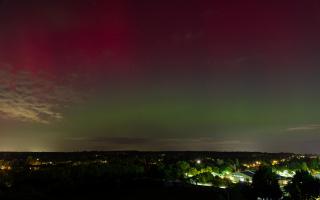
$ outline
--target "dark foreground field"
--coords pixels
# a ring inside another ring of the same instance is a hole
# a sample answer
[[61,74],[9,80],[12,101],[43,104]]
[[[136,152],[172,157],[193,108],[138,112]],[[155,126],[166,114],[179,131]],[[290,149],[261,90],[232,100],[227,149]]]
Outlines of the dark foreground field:
[[[312,155],[276,154],[261,153],[217,152],[80,152],[78,153],[0,153],[0,200],[5,199],[33,200],[42,199],[124,199],[136,200],[158,199],[245,200],[251,200],[259,198],[300,200],[317,199],[320,195],[320,181],[318,177],[320,170],[320,157]],[[295,174],[290,178],[284,177],[291,173]]]
[[240,194],[240,190],[242,194],[243,192],[241,188],[237,193],[236,189],[223,189],[217,188],[186,185],[173,185],[167,186],[155,181],[137,181],[120,185],[111,185],[107,183],[92,183],[88,181],[87,183],[80,183],[76,185],[69,185],[66,183],[42,184],[30,183],[26,183],[10,190],[2,191],[1,196],[0,194],[1,199],[17,199],[21,200],[46,199],[132,199],[142,200],[153,199],[222,199],[220,200],[229,199],[247,199]]

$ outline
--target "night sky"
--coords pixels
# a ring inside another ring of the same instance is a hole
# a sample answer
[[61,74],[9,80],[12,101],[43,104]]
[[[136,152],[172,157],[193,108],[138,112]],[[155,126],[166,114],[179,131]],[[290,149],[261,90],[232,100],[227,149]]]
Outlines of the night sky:
[[198,150],[287,152],[320,153],[320,147],[320,45],[320,2],[316,0],[303,1],[299,0],[245,0],[239,1],[219,0],[131,0],[0,0],[0,151],[72,151],[95,150]]

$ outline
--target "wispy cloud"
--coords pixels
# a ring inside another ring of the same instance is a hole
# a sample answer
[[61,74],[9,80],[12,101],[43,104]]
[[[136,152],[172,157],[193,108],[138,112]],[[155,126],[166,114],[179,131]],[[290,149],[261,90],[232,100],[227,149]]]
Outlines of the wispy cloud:
[[320,124],[308,124],[308,125],[293,127],[287,128],[286,132],[287,131],[289,132],[302,131],[307,131],[320,129]]
[[53,79],[44,78],[45,76],[41,74],[32,74],[26,71],[13,71],[8,67],[0,66],[0,118],[29,122],[45,123],[49,123],[52,121],[61,119],[63,116],[59,110],[61,105],[63,105],[73,100],[71,89],[66,86],[60,86],[56,85]]

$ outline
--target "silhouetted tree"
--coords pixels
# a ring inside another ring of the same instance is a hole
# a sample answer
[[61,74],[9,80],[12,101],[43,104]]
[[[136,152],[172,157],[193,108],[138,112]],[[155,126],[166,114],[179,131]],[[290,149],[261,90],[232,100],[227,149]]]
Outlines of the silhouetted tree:
[[310,168],[313,170],[318,170],[319,168],[319,160],[317,157],[316,159],[312,159],[310,162]]
[[190,164],[188,162],[184,161],[178,161],[176,165],[177,165],[177,178],[184,178],[186,173],[190,170]]
[[291,199],[296,200],[309,200],[314,199],[320,195],[320,190],[319,192],[320,187],[320,183],[319,179],[314,178],[308,171],[300,170],[298,171],[297,171],[291,182],[285,187],[285,189],[289,194]]
[[263,199],[271,199],[276,200],[274,199],[279,199],[282,197],[282,193],[277,179],[275,174],[270,167],[261,166],[256,172],[253,177],[252,187],[255,198],[259,197]]
[[195,177],[197,182],[200,183],[212,183],[214,179],[214,176],[209,172],[205,172],[200,174],[199,174]]

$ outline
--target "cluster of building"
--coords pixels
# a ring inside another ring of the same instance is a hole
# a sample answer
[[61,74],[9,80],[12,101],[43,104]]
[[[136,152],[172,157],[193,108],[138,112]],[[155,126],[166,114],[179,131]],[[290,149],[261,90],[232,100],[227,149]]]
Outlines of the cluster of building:
[[[253,161],[253,162],[245,164],[241,164],[247,169],[241,171],[231,172],[226,171],[226,172],[219,173],[215,172],[211,172],[211,173],[214,177],[217,176],[222,179],[227,179],[234,183],[244,182],[245,183],[252,183],[252,180],[256,170],[259,167],[264,164],[260,161]],[[295,174],[295,171],[287,169],[283,169],[285,170],[275,170],[280,187],[282,188],[288,184]],[[286,159],[282,159],[278,160],[272,160],[271,163],[272,166],[278,165],[280,163],[287,161]],[[194,181],[190,183],[197,185],[208,186],[212,186],[212,183],[202,183]],[[320,173],[312,173],[313,176],[319,178],[320,180]],[[190,179],[193,175],[187,174],[186,174]],[[201,163],[201,161],[196,159],[196,163]],[[226,186],[220,186],[219,187],[223,188]]]

